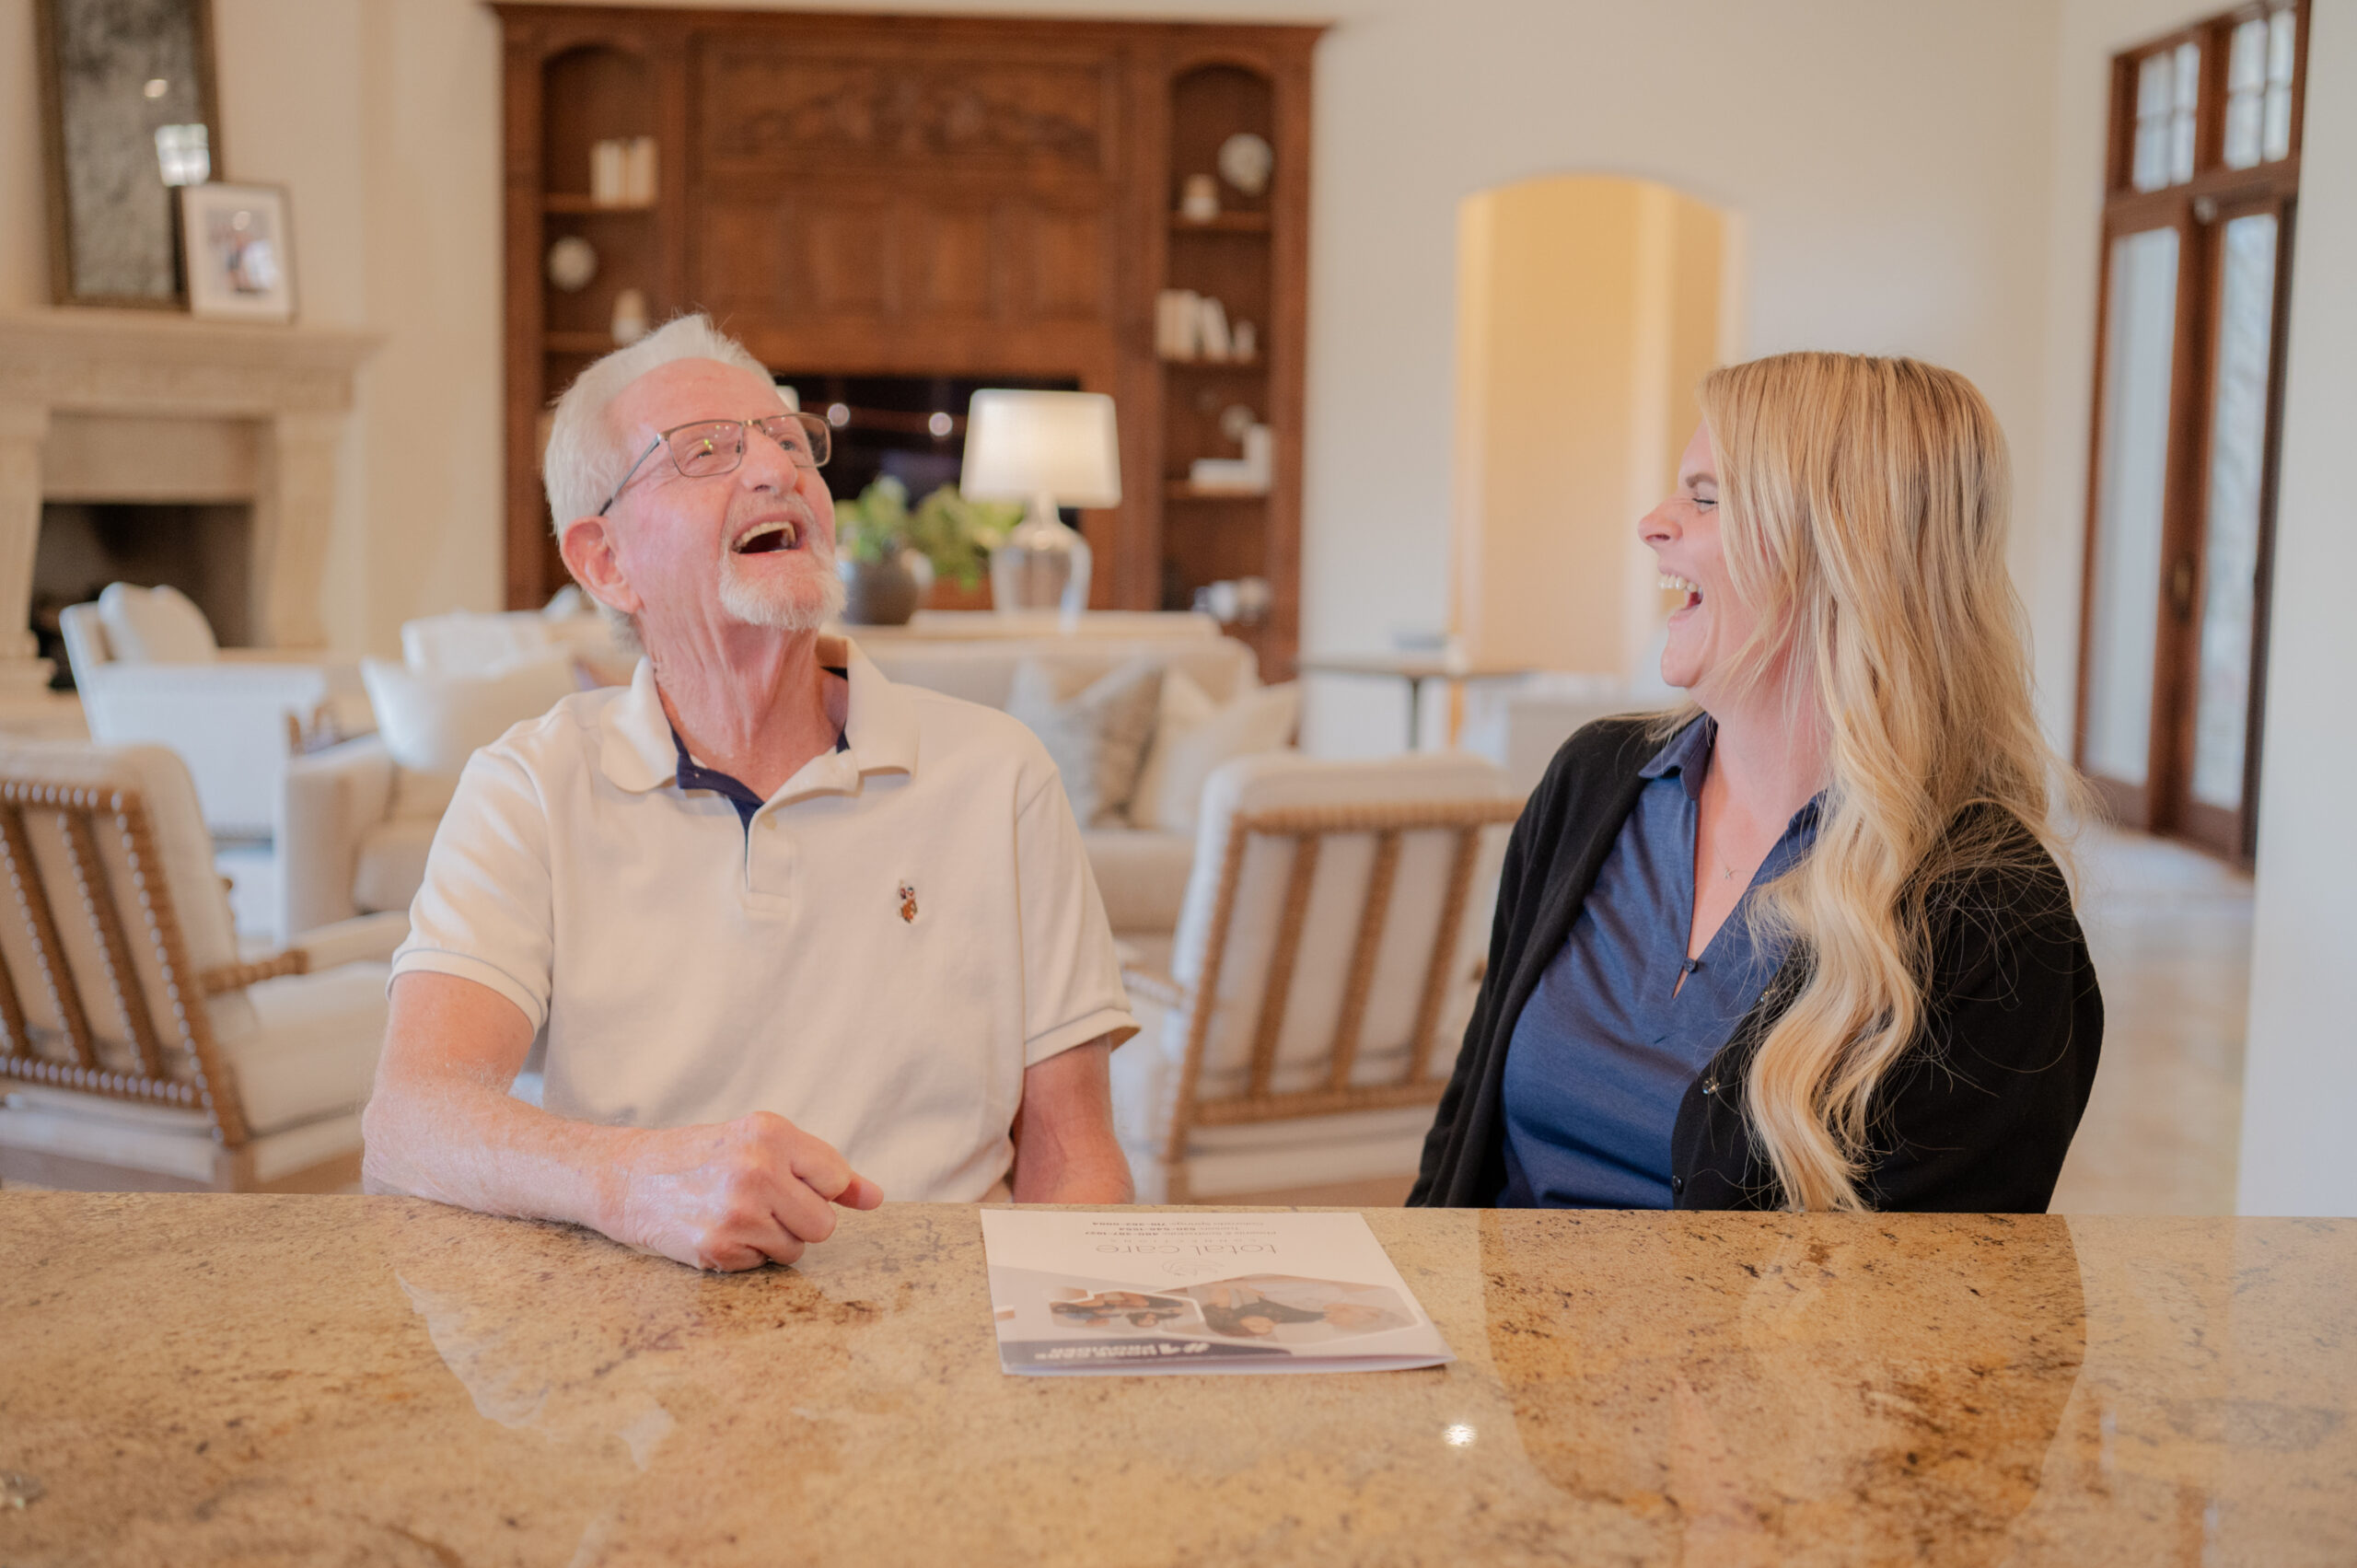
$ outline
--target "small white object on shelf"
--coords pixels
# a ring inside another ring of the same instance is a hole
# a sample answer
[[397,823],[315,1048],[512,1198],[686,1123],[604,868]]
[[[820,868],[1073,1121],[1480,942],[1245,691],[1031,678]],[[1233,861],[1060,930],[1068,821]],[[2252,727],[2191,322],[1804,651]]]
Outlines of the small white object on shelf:
[[1241,494],[1266,494],[1271,487],[1273,476],[1273,431],[1269,425],[1255,423],[1247,429],[1243,437],[1244,456],[1238,459],[1198,459],[1190,467],[1190,483],[1198,491]]
[[636,288],[625,288],[617,292],[610,324],[611,336],[617,344],[626,346],[644,337],[649,329],[648,310],[644,294]]
[[564,236],[551,246],[546,258],[546,272],[551,284],[563,293],[578,292],[596,277],[598,267],[598,255],[587,240],[578,236]]
[[1256,197],[1267,191],[1275,158],[1270,144],[1258,134],[1246,132],[1230,135],[1220,145],[1215,158],[1219,171],[1230,185],[1245,195]]
[[1257,329],[1250,320],[1240,320],[1234,323],[1230,331],[1231,357],[1237,361],[1250,361],[1257,356]]
[[1201,358],[1223,363],[1232,358],[1232,344],[1225,308],[1218,299],[1207,296],[1201,299],[1198,313],[1198,343]]
[[1190,223],[1206,224],[1215,221],[1219,215],[1220,206],[1216,180],[1210,174],[1189,175],[1184,182],[1180,204],[1180,215]]
[[1191,361],[1200,356],[1201,296],[1187,289],[1163,289],[1157,296],[1156,325],[1156,352],[1165,360]]
[[631,139],[625,144],[623,199],[628,205],[653,205],[657,195],[657,143],[653,135],[642,135]]
[[628,200],[628,149],[625,143],[617,139],[601,139],[591,145],[590,193],[593,203],[601,205],[621,205]]

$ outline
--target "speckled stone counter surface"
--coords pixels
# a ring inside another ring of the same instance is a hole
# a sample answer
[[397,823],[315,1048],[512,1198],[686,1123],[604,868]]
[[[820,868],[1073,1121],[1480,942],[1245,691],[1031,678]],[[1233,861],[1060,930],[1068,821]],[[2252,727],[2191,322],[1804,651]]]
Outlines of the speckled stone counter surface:
[[997,1370],[976,1211],[912,1204],[854,1216],[797,1269],[708,1277],[568,1228],[485,1218],[404,1199],[0,1194],[0,1469],[37,1476],[46,1495],[0,1516],[0,1564],[1082,1564],[1531,1562],[1621,1564],[2351,1564],[2357,1553],[2357,1222],[1541,1214],[1371,1211],[1367,1218],[1460,1357],[1446,1369],[1327,1376],[1016,1378]]

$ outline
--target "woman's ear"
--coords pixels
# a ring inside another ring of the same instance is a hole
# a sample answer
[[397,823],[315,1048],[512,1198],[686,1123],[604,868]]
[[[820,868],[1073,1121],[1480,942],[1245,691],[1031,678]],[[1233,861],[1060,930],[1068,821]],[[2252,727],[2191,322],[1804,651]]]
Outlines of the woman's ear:
[[588,595],[606,607],[626,616],[635,616],[642,608],[640,598],[631,586],[620,563],[611,531],[614,524],[609,517],[591,516],[575,520],[565,529],[560,540],[561,554],[569,571]]

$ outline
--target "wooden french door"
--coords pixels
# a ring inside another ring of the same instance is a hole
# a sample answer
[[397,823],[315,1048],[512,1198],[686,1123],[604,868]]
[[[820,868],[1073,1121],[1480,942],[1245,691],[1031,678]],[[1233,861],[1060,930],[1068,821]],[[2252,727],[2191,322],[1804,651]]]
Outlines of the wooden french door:
[[[2112,197],[2107,203],[2095,438],[2080,663],[2077,761],[2118,819],[2247,861],[2255,842],[2283,354],[2297,167],[2294,29],[2305,10],[2284,6],[2229,14],[2120,58]],[[2270,80],[2282,83],[2282,126],[2265,119]],[[2270,73],[2270,28],[2285,35],[2273,52],[2288,57]]]

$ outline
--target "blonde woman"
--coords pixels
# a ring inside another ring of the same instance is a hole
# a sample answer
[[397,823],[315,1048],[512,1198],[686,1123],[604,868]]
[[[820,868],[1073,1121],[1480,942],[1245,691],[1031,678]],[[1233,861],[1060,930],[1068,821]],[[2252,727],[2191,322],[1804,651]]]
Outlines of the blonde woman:
[[1485,981],[1410,1202],[1434,1205],[2043,1212],[2088,1097],[2103,1031],[2100,993],[2058,861],[2050,783],[2060,774],[2033,714],[2026,655],[2003,552],[2010,477],[2001,430],[1979,392],[1958,374],[1908,360],[1798,353],[1720,369],[1701,389],[1704,422],[1682,458],[1678,490],[1639,525],[1684,605],[1672,615],[1661,674],[1692,699],[1678,714],[1596,723],[1565,743],[1515,828],[1502,882]]

